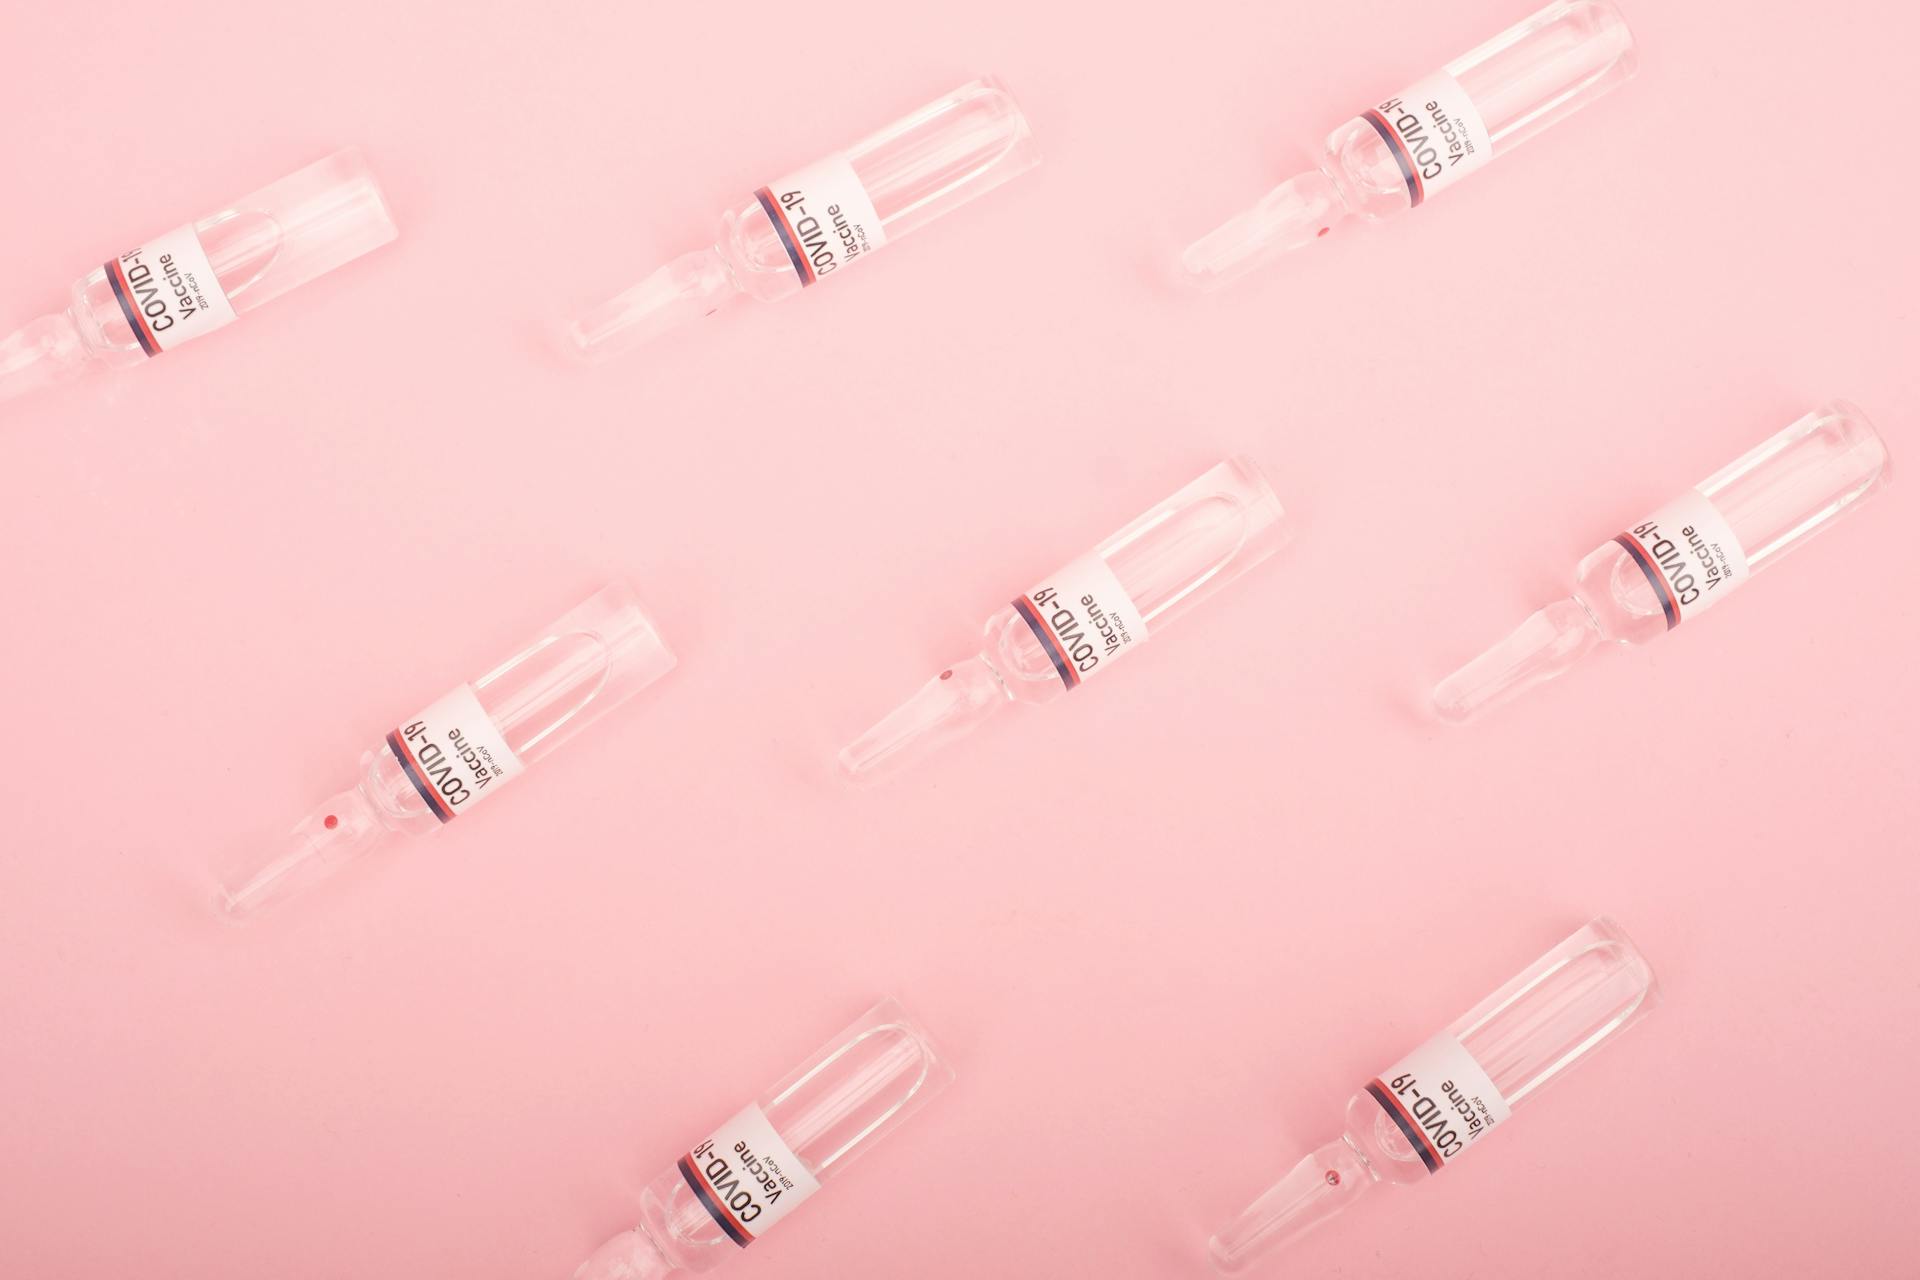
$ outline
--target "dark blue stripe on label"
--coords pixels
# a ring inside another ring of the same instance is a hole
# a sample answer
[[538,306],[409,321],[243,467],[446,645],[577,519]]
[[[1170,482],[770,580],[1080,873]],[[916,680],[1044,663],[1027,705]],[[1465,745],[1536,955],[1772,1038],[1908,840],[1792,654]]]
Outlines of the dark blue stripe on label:
[[1424,198],[1423,187],[1402,140],[1394,129],[1375,110],[1363,114],[1362,118],[1379,134],[1389,147],[1401,171],[1413,206],[1421,204]]
[[118,261],[109,261],[105,266],[105,274],[115,297],[140,346],[149,358],[160,353],[148,336],[139,314],[121,281]]
[[443,823],[449,822],[453,815],[451,811],[427,783],[416,768],[400,737],[399,730],[389,732],[386,742],[408,779],[437,818]]
[[757,198],[789,257],[792,265],[801,280],[803,287],[813,282],[813,276],[806,259],[789,232],[784,214],[769,188],[762,188],[755,193]]
[[693,1169],[688,1157],[682,1157],[678,1162],[679,1171],[699,1201],[725,1233],[740,1247],[745,1247],[752,1241],[733,1222],[731,1218],[712,1197],[709,1191]]
[[1659,570],[1633,538],[1624,534],[1614,539],[1629,555],[1639,567],[1651,585],[1666,617],[1668,629],[1677,626],[1680,620],[1678,605],[1670,587]]
[[1424,1135],[1411,1125],[1399,1108],[1389,1097],[1384,1087],[1376,1080],[1367,1086],[1367,1090],[1400,1130],[1427,1168],[1430,1174],[1438,1172],[1441,1165]]
[[1070,690],[1082,681],[1079,673],[1066,658],[1025,597],[1014,600],[1013,606],[1032,631],[1061,678]]

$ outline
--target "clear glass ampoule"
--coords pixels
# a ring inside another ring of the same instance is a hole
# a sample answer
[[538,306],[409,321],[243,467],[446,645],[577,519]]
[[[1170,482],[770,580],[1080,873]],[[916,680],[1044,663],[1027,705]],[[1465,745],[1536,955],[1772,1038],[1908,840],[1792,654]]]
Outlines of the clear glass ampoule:
[[397,238],[397,231],[378,183],[358,149],[337,152],[203,218],[120,254],[75,283],[69,308],[32,322],[0,343],[0,400],[91,369],[131,366],[226,325],[245,312]]
[[1642,645],[1712,606],[1879,489],[1890,476],[1888,448],[1863,412],[1847,401],[1834,401],[1803,417],[1579,561],[1573,595],[1539,610],[1504,640],[1440,683],[1432,694],[1437,713],[1456,723],[1564,672],[1601,641]]
[[1617,924],[1605,917],[1591,921],[1434,1038],[1370,1081],[1348,1100],[1344,1133],[1308,1156],[1211,1240],[1208,1252],[1217,1272],[1235,1275],[1343,1209],[1377,1183],[1412,1185],[1450,1165],[1506,1121],[1516,1107],[1652,1010],[1659,994],[1651,968]]
[[721,216],[714,247],[683,255],[568,325],[563,340],[573,353],[595,359],[628,350],[692,319],[711,314],[742,293],[773,302],[834,276],[884,246],[1034,167],[1040,161],[1028,123],[1014,99],[994,78],[981,78],[968,83],[847,148],[768,184]]
[[984,651],[943,671],[914,696],[840,753],[840,765],[851,778],[866,781],[896,770],[961,735],[1009,702],[1049,702],[1106,670],[1125,653],[1283,546],[1289,535],[1282,506],[1259,468],[1247,458],[1231,458],[1221,463],[987,619]]
[[640,1225],[609,1240],[575,1271],[573,1280],[656,1280],[679,1271],[702,1272],[714,1268],[763,1235],[815,1191],[948,1086],[953,1075],[930,1038],[891,998],[877,1005],[780,1082],[662,1172],[641,1192]]
[[1322,236],[1350,214],[1372,222],[1403,212],[1578,110],[1634,75],[1635,53],[1631,32],[1611,0],[1556,0],[1537,13],[1332,131],[1325,141],[1318,166],[1281,184],[1254,206],[1187,248],[1180,261],[1185,279],[1200,288],[1214,288]]
[[215,902],[229,916],[245,916],[314,885],[394,833],[426,834],[471,811],[532,765],[671,669],[676,661],[629,587],[616,581],[550,625],[503,662],[469,684],[462,684],[416,715],[398,723],[381,744],[363,753],[356,785],[329,798],[296,825],[280,845],[226,878]]

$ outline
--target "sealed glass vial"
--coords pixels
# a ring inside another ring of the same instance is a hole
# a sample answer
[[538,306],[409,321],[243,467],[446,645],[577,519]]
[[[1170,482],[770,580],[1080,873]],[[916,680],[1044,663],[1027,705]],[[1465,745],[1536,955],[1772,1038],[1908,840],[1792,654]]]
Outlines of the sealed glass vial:
[[1590,922],[1424,1045],[1377,1075],[1348,1100],[1342,1135],[1308,1156],[1211,1240],[1208,1252],[1217,1271],[1235,1275],[1349,1205],[1375,1183],[1412,1185],[1448,1167],[1506,1123],[1520,1104],[1651,1011],[1659,995],[1652,970],[1619,926],[1605,917]]
[[633,348],[684,322],[712,313],[742,293],[773,302],[840,275],[884,246],[1034,167],[1040,159],[1027,122],[1016,102],[995,79],[985,78],[970,82],[845,149],[770,182],[720,216],[714,247],[683,255],[567,326],[564,343],[575,354],[595,359]]
[[227,879],[216,904],[232,916],[243,916],[306,889],[395,833],[426,834],[473,811],[535,763],[670,670],[676,661],[627,585],[616,581],[556,621],[487,673],[446,693],[418,713],[398,721],[379,744],[363,753],[356,785],[329,798],[293,828],[282,845]]
[[1186,280],[1202,288],[1214,288],[1327,233],[1349,214],[1374,222],[1412,208],[1629,79],[1635,71],[1634,40],[1624,20],[1610,0],[1556,0],[1537,13],[1335,129],[1325,141],[1318,167],[1284,182],[1254,206],[1187,248],[1180,261]]
[[1504,640],[1439,684],[1433,692],[1434,707],[1444,719],[1458,722],[1561,673],[1601,641],[1641,645],[1705,611],[1881,488],[1889,476],[1889,451],[1865,413],[1846,401],[1834,401],[1794,422],[1718,472],[1588,554],[1575,569],[1573,596],[1537,611]]
[[1009,702],[1047,702],[1084,685],[1172,621],[1283,547],[1289,535],[1284,510],[1261,471],[1247,458],[1231,458],[1218,465],[987,619],[984,650],[940,673],[917,694],[840,753],[840,765],[851,778],[865,781],[892,771],[963,734]]
[[397,238],[397,231],[378,183],[359,151],[347,148],[257,191],[204,218],[169,231],[115,257],[75,283],[69,308],[34,321],[0,343],[0,400],[90,369],[135,365],[229,324],[243,313]]
[[575,1271],[573,1280],[654,1280],[682,1271],[704,1273],[759,1239],[821,1187],[945,1088],[953,1076],[928,1035],[890,998],[875,1006],[772,1088],[679,1157],[641,1192],[640,1225],[612,1238]]

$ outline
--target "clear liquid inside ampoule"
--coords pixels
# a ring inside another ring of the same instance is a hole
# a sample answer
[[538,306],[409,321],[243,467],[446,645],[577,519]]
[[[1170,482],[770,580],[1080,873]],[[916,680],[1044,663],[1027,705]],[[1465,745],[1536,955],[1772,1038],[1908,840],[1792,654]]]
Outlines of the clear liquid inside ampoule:
[[[856,1030],[759,1101],[775,1130],[818,1180],[826,1182],[852,1157],[870,1148],[874,1139],[945,1083],[944,1070],[917,1029],[902,1019],[875,1023]],[[707,1271],[738,1252],[740,1247],[722,1231],[675,1167],[669,1167],[642,1192],[641,1228],[673,1265],[692,1271]]]
[[[1618,925],[1603,917],[1588,923],[1447,1028],[1487,1074],[1509,1107],[1515,1110],[1535,1092],[1636,1022],[1656,1005],[1659,991],[1650,967]],[[1304,1158],[1210,1241],[1209,1256],[1219,1273],[1239,1274],[1350,1206],[1375,1184],[1416,1185],[1430,1177],[1429,1169],[1378,1101],[1364,1087],[1349,1098],[1342,1135]]]
[[[272,267],[283,240],[280,224],[268,214],[250,211],[218,214],[195,225],[221,287],[238,313],[247,310],[246,291]],[[112,289],[103,264],[76,283],[70,311],[88,348],[106,364],[117,367],[138,364],[147,358]]]
[[[674,660],[626,585],[615,582],[548,626],[547,632],[471,683],[477,701],[523,765],[544,757],[611,708],[671,668]],[[244,916],[305,889],[376,846],[388,832],[428,833],[441,825],[384,741],[364,751],[353,786],[327,799],[295,824],[287,836],[266,850],[246,853],[216,872],[222,887],[215,901],[229,916]]]
[[[1856,406],[1836,401],[1791,424],[1703,482],[1698,488],[1729,523],[1746,554],[1749,575],[1760,572],[1883,486],[1890,472],[1889,452],[1871,422]],[[1604,638],[1638,645],[1663,634],[1669,627],[1659,598],[1644,572],[1624,549],[1610,540],[1583,558],[1576,572],[1576,598],[1586,607]]]
[[[1251,513],[1242,498],[1218,492],[1164,509],[1098,548],[1149,627],[1171,621],[1232,565],[1246,544],[1251,528]],[[1051,660],[1028,625],[1009,604],[987,622],[988,659],[1007,681],[1009,694],[1017,701],[1046,701],[1066,692]]]
[[[1039,161],[1028,124],[1013,99],[996,81],[982,78],[963,86],[856,143],[846,153],[880,217],[889,242],[895,240],[1033,167]],[[741,288],[763,299],[782,298],[802,288],[777,232],[756,199],[748,198],[724,216],[722,249]]]
[[[1618,925],[1604,917],[1587,925],[1448,1027],[1486,1073],[1510,1107],[1517,1107],[1592,1051],[1633,1025],[1658,1003],[1658,987],[1650,967]],[[1416,1182],[1426,1177],[1426,1169],[1401,1132],[1371,1096],[1362,1090],[1349,1103],[1349,1131],[1382,1178],[1396,1182]]]
[[[584,714],[603,689],[612,666],[612,652],[602,637],[585,631],[545,637],[473,683],[481,705],[523,764],[539,759],[557,740],[556,735],[574,718]],[[432,830],[439,824],[391,751],[383,745],[367,752],[362,786],[388,825],[409,830]]]
[[[1636,67],[1632,34],[1617,9],[1607,0],[1560,0],[1446,65],[1481,115],[1496,155],[1502,155],[1631,77]],[[1367,122],[1354,118],[1333,131],[1326,142],[1331,171],[1353,211],[1378,219],[1411,207],[1411,197],[1393,151]]]

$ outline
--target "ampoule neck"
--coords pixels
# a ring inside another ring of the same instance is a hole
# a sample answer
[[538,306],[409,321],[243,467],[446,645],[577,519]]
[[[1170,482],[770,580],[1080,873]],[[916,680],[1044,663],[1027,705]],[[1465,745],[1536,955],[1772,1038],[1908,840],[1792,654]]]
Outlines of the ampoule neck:
[[1373,1182],[1391,1181],[1395,1180],[1385,1176],[1374,1160],[1369,1157],[1365,1144],[1350,1130],[1341,1134],[1339,1141],[1349,1149],[1366,1177]]
[[1326,164],[1302,172],[1274,187],[1262,200],[1189,246],[1180,261],[1188,282],[1202,289],[1215,289],[1326,235],[1352,212],[1351,202],[1331,167]]
[[374,848],[399,829],[382,806],[369,795],[364,783],[333,795],[306,815],[277,843],[224,878],[215,903],[230,919],[246,919],[265,907],[286,901],[324,881],[342,866]]
[[93,354],[70,310],[41,316],[0,341],[0,401],[7,400],[69,379],[91,368],[94,362]]
[[1008,681],[985,654],[979,654],[944,669],[910,698],[840,753],[839,762],[847,777],[866,783],[897,771],[968,732],[1012,699]]
[[744,291],[724,251],[716,246],[685,253],[665,264],[637,284],[597,306],[568,325],[563,338],[569,351],[583,359],[597,360],[637,348],[674,329],[715,313]]
[[671,1262],[666,1253],[643,1226],[624,1231],[608,1240],[574,1271],[571,1280],[659,1280],[680,1273],[682,1269]]
[[1344,1134],[1311,1153],[1209,1241],[1209,1256],[1215,1271],[1225,1275],[1242,1274],[1279,1248],[1289,1244],[1350,1205],[1381,1179],[1350,1135]]
[[1595,611],[1579,596],[1573,595],[1537,610],[1506,637],[1441,682],[1432,693],[1435,710],[1444,719],[1458,723],[1565,672],[1607,636]]

